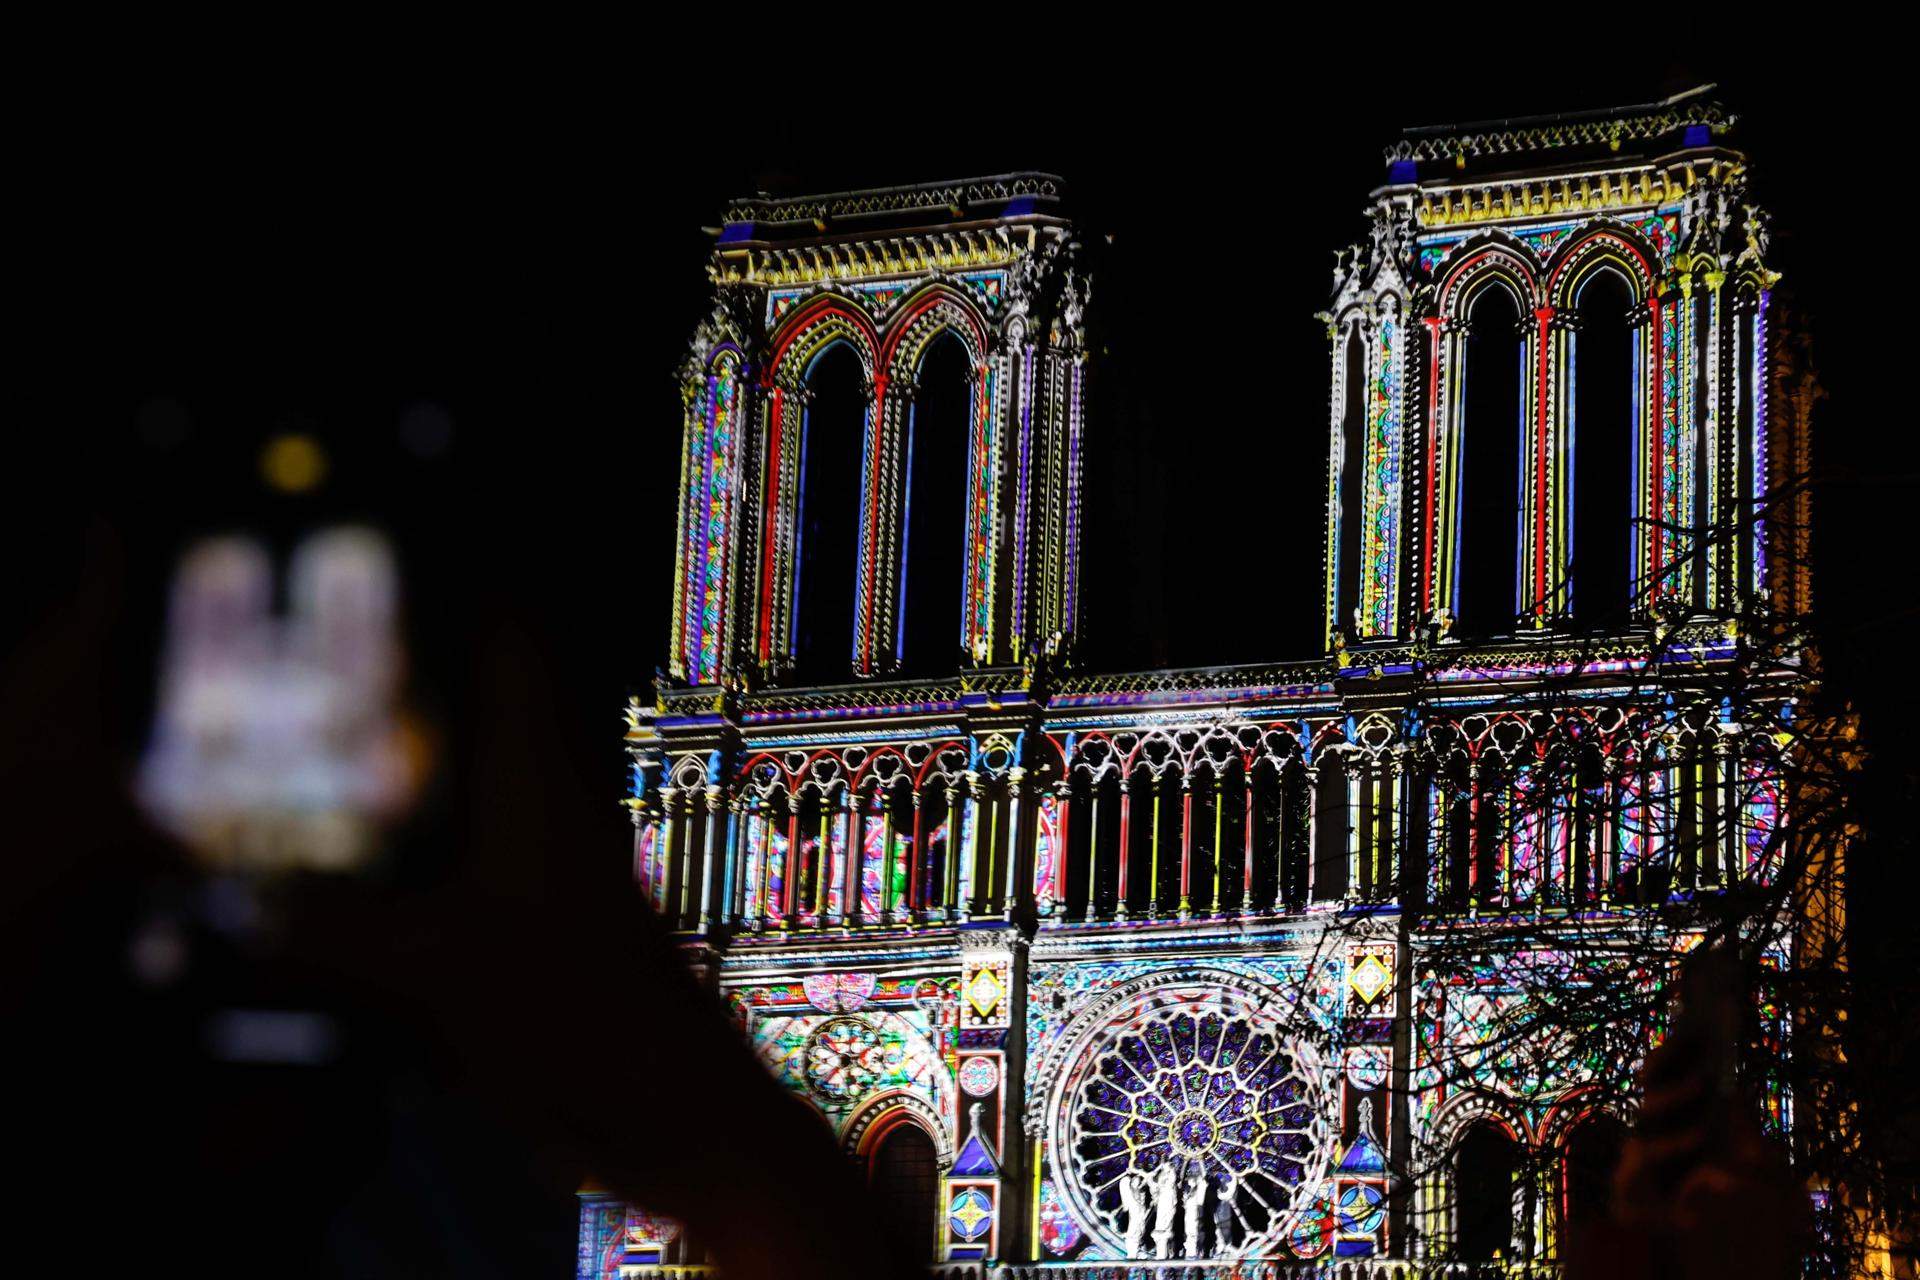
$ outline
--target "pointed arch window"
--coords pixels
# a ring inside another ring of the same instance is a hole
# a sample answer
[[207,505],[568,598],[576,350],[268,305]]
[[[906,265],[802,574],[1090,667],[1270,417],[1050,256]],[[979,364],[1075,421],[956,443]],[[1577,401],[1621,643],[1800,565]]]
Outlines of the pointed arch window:
[[1511,1255],[1515,1232],[1515,1189],[1522,1173],[1517,1144],[1503,1128],[1491,1122],[1480,1122],[1469,1128],[1456,1146],[1454,1198],[1457,1255],[1465,1261],[1489,1261]]
[[1481,287],[1469,300],[1463,355],[1456,375],[1460,422],[1457,474],[1461,530],[1455,544],[1453,607],[1460,633],[1479,636],[1511,632],[1519,607],[1524,441],[1527,424],[1524,369],[1525,334],[1520,300],[1504,281],[1496,277]]
[[1335,562],[1336,590],[1333,629],[1353,635],[1361,593],[1361,555],[1365,482],[1366,373],[1367,355],[1360,326],[1356,322],[1341,339],[1343,350],[1334,492],[1337,539]]
[[1588,1224],[1605,1220],[1611,1208],[1611,1191],[1613,1176],[1625,1143],[1625,1129],[1619,1120],[1604,1112],[1595,1112],[1578,1120],[1569,1131],[1563,1145],[1562,1174],[1562,1219],[1570,1231],[1577,1232]]
[[933,1262],[940,1173],[937,1154],[931,1138],[918,1124],[903,1117],[886,1129],[875,1141],[868,1160],[867,1174],[887,1227],[906,1259],[917,1265]]
[[931,342],[918,365],[907,431],[902,542],[901,603],[895,638],[896,658],[902,671],[915,676],[951,672],[957,664],[961,641],[967,531],[967,498],[970,434],[976,381],[966,347],[957,334],[949,330]]
[[1631,603],[1635,498],[1633,475],[1636,400],[1640,383],[1631,286],[1610,264],[1591,271],[1576,287],[1568,389],[1572,515],[1568,565],[1572,619],[1581,627],[1618,626],[1627,620]]
[[795,540],[793,599],[795,670],[803,682],[826,683],[847,679],[853,660],[856,583],[859,571],[861,478],[868,409],[864,369],[854,349],[842,341],[825,348],[808,367],[799,467],[800,478]]

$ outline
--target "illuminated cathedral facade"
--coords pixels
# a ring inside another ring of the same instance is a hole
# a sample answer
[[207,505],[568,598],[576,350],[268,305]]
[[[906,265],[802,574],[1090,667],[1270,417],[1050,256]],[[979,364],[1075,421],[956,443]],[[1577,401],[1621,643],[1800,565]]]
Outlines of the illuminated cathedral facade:
[[[628,708],[634,875],[770,1072],[817,1110],[929,1262],[984,1276],[1119,1274],[1121,1260],[1189,1260],[1203,1273],[1304,1274],[1333,1262],[1555,1259],[1567,1224],[1606,1195],[1581,1168],[1620,1143],[1632,1062],[1504,1034],[1540,979],[1569,991],[1585,980],[1562,940],[1686,933],[1670,906],[1765,877],[1785,823],[1775,739],[1722,693],[1755,610],[1792,608],[1803,563],[1764,516],[1771,475],[1797,463],[1805,432],[1773,410],[1767,236],[1724,110],[1695,95],[1609,112],[1408,133],[1388,150],[1363,241],[1339,255],[1325,321],[1329,384],[1302,399],[1324,428],[1299,435],[1299,458],[1325,465],[1324,652],[1272,665],[1093,674],[1078,667],[1084,460],[1103,445],[1085,328],[1090,263],[1060,179],[1038,173],[731,205],[713,247],[712,306],[687,355],[672,621],[656,705]],[[579,1276],[645,1275],[706,1258],[675,1224],[597,1193],[583,1193]],[[1748,699],[1776,714],[1793,696],[1790,676]],[[1204,430],[1277,430],[1232,414]]]

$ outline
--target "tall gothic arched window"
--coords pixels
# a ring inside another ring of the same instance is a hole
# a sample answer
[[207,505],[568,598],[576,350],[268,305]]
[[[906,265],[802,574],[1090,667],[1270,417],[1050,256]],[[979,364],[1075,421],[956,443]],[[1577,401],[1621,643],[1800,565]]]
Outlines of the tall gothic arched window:
[[1355,817],[1349,798],[1349,762],[1336,752],[1321,756],[1317,769],[1314,822],[1316,845],[1312,851],[1313,899],[1321,901],[1338,900],[1348,892],[1348,845],[1353,833]]
[[1618,624],[1627,618],[1632,587],[1634,489],[1632,480],[1636,378],[1631,292],[1626,280],[1613,268],[1600,268],[1580,284],[1574,303],[1577,317],[1571,364],[1572,448],[1572,535],[1569,565],[1572,617],[1583,628]]
[[1345,337],[1344,375],[1337,496],[1338,508],[1337,584],[1334,629],[1352,634],[1354,627],[1353,617],[1360,600],[1360,566],[1365,478],[1365,393],[1367,377],[1367,353],[1358,324]]
[[1563,1212],[1565,1225],[1574,1232],[1587,1224],[1604,1220],[1610,1210],[1612,1178],[1625,1142],[1625,1130],[1620,1121],[1604,1112],[1597,1112],[1578,1121],[1568,1133],[1563,1146]]
[[1093,808],[1085,825],[1090,837],[1098,842],[1093,850],[1089,877],[1090,897],[1089,915],[1104,919],[1113,917],[1123,904],[1120,894],[1120,869],[1129,853],[1125,842],[1126,828],[1122,821],[1126,783],[1118,770],[1109,770],[1093,784]]
[[1460,476],[1463,490],[1457,556],[1457,626],[1463,634],[1482,636],[1512,631],[1519,603],[1516,595],[1524,407],[1522,390],[1523,342],[1520,310],[1511,292],[1497,282],[1481,288],[1469,307],[1463,372]]
[[1517,1145],[1501,1127],[1487,1121],[1470,1126],[1455,1148],[1454,1203],[1457,1256],[1466,1261],[1486,1261],[1511,1254],[1514,1234],[1514,1188],[1520,1172]]
[[818,355],[807,374],[808,399],[801,447],[799,509],[796,533],[794,599],[796,673],[803,682],[828,683],[846,679],[852,664],[856,578],[859,571],[860,500],[867,401],[864,370],[856,353],[846,343],[837,343]]
[[916,1264],[932,1263],[940,1172],[933,1142],[918,1124],[903,1119],[885,1131],[872,1149],[868,1164],[869,1179],[890,1231],[906,1259]]
[[932,343],[920,361],[908,433],[900,608],[895,650],[902,670],[913,675],[951,673],[958,663],[964,568],[969,438],[974,383],[966,348],[958,336],[948,331]]

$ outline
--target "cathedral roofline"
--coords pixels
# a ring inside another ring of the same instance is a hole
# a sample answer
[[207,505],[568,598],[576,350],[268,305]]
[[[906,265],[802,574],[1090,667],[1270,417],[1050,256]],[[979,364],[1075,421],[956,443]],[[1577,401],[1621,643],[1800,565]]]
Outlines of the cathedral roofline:
[[[1403,130],[1401,138],[1383,150],[1395,183],[1415,181],[1421,163],[1439,161],[1463,168],[1471,161],[1534,156],[1544,152],[1572,152],[1632,159],[1678,149],[1709,148],[1737,123],[1738,117],[1710,96],[1715,86],[1707,83],[1654,102],[1458,123],[1415,126]],[[1546,156],[1526,163],[1537,164]]]
[[729,201],[719,228],[709,228],[723,248],[750,243],[786,242],[828,236],[835,238],[931,228],[954,229],[966,226],[1015,222],[1064,222],[1065,181],[1057,175],[1034,171],[1015,172],[917,184],[782,197],[762,193]]

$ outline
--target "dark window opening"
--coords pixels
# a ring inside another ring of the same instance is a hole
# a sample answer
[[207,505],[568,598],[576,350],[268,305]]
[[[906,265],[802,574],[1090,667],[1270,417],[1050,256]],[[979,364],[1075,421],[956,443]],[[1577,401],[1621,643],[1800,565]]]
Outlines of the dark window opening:
[[795,674],[804,683],[830,683],[847,680],[853,665],[855,588],[859,565],[860,496],[867,403],[863,365],[853,350],[843,344],[831,347],[815,361],[807,380],[811,398],[806,411],[802,443],[799,528],[795,548]]
[[[952,827],[951,816],[944,788],[936,784],[922,789],[918,820],[918,838],[910,853],[917,862],[920,884],[917,904],[929,909],[944,908],[948,897],[948,886],[952,874],[949,868]],[[912,817],[910,813],[906,818],[895,820],[907,824],[905,829],[912,830]]]
[[966,349],[958,337],[948,332],[934,341],[920,364],[908,435],[898,651],[902,670],[915,675],[950,673],[959,665],[970,425],[973,379]]
[[1564,1184],[1566,1222],[1576,1231],[1587,1224],[1605,1220],[1610,1211],[1613,1176],[1625,1141],[1624,1126],[1611,1115],[1596,1114],[1579,1122],[1572,1130],[1565,1144]]
[[1310,854],[1306,844],[1308,827],[1307,798],[1303,771],[1296,766],[1275,771],[1263,770],[1269,782],[1258,795],[1258,812],[1270,835],[1255,837],[1276,850],[1273,878],[1256,882],[1256,894],[1260,901],[1273,902],[1277,898],[1290,908],[1298,908],[1307,901]]
[[1317,847],[1314,851],[1313,887],[1312,898],[1321,901],[1337,900],[1345,896],[1348,888],[1348,843],[1355,816],[1349,804],[1346,766],[1337,756],[1320,763],[1317,781],[1318,793],[1315,798]]
[[1084,776],[1070,775],[1071,780],[1063,800],[1067,817],[1064,865],[1065,884],[1055,886],[1060,898],[1058,910],[1071,919],[1087,919],[1091,911],[1089,892],[1091,888],[1094,814],[1092,805],[1093,789]]
[[1456,624],[1461,633],[1480,636],[1512,632],[1518,607],[1516,587],[1524,415],[1522,388],[1523,341],[1519,311],[1512,296],[1504,287],[1484,287],[1470,309],[1465,351],[1459,472],[1462,491],[1460,545],[1457,555]]
[[1755,410],[1754,363],[1754,317],[1750,312],[1737,313],[1733,327],[1733,352],[1738,390],[1735,455],[1739,460],[1735,509],[1739,516],[1741,535],[1735,541],[1733,553],[1737,562],[1736,575],[1739,597],[1735,607],[1744,608],[1755,599],[1758,586],[1754,578],[1755,542],[1759,536],[1758,509],[1755,493],[1759,461],[1755,453],[1754,414]]
[[1573,619],[1582,627],[1616,626],[1626,622],[1632,579],[1634,492],[1632,477],[1634,372],[1633,333],[1628,316],[1632,301],[1626,282],[1613,270],[1600,270],[1581,287],[1576,304],[1579,325],[1574,337],[1573,509],[1570,566]]
[[1464,785],[1456,783],[1449,790],[1446,831],[1445,866],[1442,890],[1444,905],[1453,908],[1469,906],[1469,885],[1473,883],[1472,804]]
[[940,1173],[932,1140],[917,1124],[902,1120],[885,1133],[873,1151],[869,1164],[869,1178],[889,1229],[904,1257],[918,1266],[932,1262]]
[[1474,809],[1473,852],[1473,901],[1480,906],[1491,906],[1500,900],[1505,840],[1507,836],[1504,807],[1497,798],[1503,792],[1490,776],[1483,775],[1479,783],[1481,789],[1477,805]]
[[1599,896],[1602,888],[1602,862],[1605,846],[1605,773],[1598,751],[1589,746],[1579,753],[1574,769],[1575,797],[1573,801],[1572,854],[1573,864],[1570,870],[1569,893],[1573,900],[1585,902]]
[[1469,1261],[1487,1261],[1510,1254],[1514,1233],[1514,1189],[1519,1166],[1514,1142],[1492,1124],[1476,1124],[1463,1136],[1457,1149],[1455,1199],[1459,1257]]
[[[1147,816],[1156,822],[1157,846],[1150,850],[1149,870],[1152,886],[1149,909],[1153,911],[1172,910],[1179,900],[1185,828],[1183,817],[1183,793],[1178,775],[1169,774],[1153,783]],[[1157,807],[1152,806],[1154,797],[1159,801]],[[1157,856],[1157,872],[1153,863]]]
[[[1199,772],[1189,777],[1190,817],[1186,836],[1191,854],[1189,861],[1190,875],[1189,896],[1191,908],[1198,913],[1216,908],[1212,892],[1213,875],[1219,853],[1214,837],[1216,811],[1224,818],[1224,806],[1215,809],[1215,777],[1209,772]],[[1227,887],[1223,877],[1222,890]]]
[[1087,877],[1089,899],[1088,914],[1102,918],[1113,916],[1119,905],[1118,888],[1120,864],[1127,854],[1121,843],[1122,829],[1120,821],[1123,787],[1117,774],[1109,772],[1089,788],[1089,811],[1082,829],[1087,836],[1090,868]]

